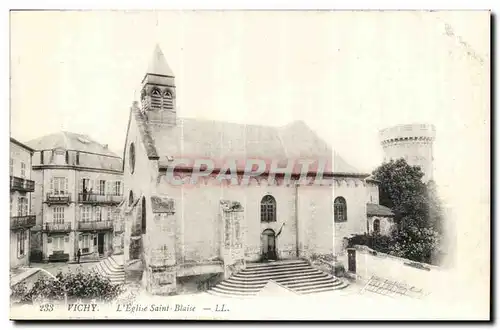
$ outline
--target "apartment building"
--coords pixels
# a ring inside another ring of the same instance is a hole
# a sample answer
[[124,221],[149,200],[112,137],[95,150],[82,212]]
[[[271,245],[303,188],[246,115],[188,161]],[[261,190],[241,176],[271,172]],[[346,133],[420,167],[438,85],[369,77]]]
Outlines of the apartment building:
[[32,213],[31,202],[31,195],[34,191],[34,182],[31,178],[31,162],[33,151],[34,150],[13,138],[10,138],[10,267],[13,268],[29,265],[30,243],[30,228],[35,225],[35,217]]
[[33,201],[36,218],[35,234],[31,244],[32,254],[45,261],[75,261],[79,248],[83,259],[98,259],[112,253],[116,233],[115,228],[121,228],[114,223],[119,221],[119,210],[117,206],[122,202],[123,191],[121,158],[108,149],[107,145],[100,144],[86,135],[68,132],[58,132],[27,142],[34,149],[33,162],[33,176],[35,183],[35,191]]

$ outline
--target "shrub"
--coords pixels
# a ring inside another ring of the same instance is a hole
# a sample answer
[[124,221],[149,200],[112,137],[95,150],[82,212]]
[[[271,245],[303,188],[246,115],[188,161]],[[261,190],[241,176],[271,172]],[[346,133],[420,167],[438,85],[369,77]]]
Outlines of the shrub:
[[69,272],[64,274],[61,272],[56,275],[56,278],[50,278],[38,279],[28,291],[23,283],[16,285],[12,290],[11,294],[13,299],[22,303],[33,303],[41,301],[57,301],[64,300],[66,296],[68,300],[75,300],[79,299],[88,300],[95,299],[101,301],[110,301],[114,299],[124,291],[121,285],[113,285],[108,278],[103,277],[94,272],[85,272],[79,271],[75,273]]
[[333,267],[333,272],[335,276],[340,277],[344,276],[345,274],[345,269],[344,265],[340,262],[336,262]]
[[356,235],[352,237],[348,240],[348,248],[352,247],[356,245],[364,245],[370,248],[379,252],[386,253],[391,253],[391,248],[394,244],[393,240],[390,236],[374,235],[362,234],[360,235]]

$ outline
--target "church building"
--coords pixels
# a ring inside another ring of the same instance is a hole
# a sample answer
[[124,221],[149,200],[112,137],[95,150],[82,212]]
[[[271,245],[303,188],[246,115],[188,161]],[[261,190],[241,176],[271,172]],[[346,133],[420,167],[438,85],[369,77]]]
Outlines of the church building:
[[[226,277],[246,267],[247,263],[289,259],[309,259],[314,255],[336,255],[344,252],[346,236],[368,232],[383,232],[389,228],[392,216],[390,210],[378,204],[378,185],[367,173],[361,173],[341,158],[302,121],[294,121],[282,127],[243,124],[179,117],[176,108],[176,92],[175,75],[168,65],[162,52],[157,45],[150,64],[143,78],[140,102],[133,102],[130,112],[123,157],[123,173],[125,202],[122,209],[125,219],[124,254],[125,261],[137,259],[143,262],[143,284],[152,294],[167,294],[179,292],[192,279],[222,274]],[[290,180],[285,179],[284,171],[274,173],[273,167],[269,167],[260,175],[250,178],[248,184],[242,184],[241,175],[245,161],[249,158],[292,163],[297,160],[323,161],[326,165],[321,172],[321,181],[317,181],[319,170],[302,173],[290,168]],[[179,167],[178,159],[210,159],[216,164],[214,173],[190,184],[188,180],[197,171],[203,170],[193,162]],[[217,180],[215,174],[222,171],[220,164],[229,159],[237,159],[237,181]],[[168,173],[187,184],[173,184]]]

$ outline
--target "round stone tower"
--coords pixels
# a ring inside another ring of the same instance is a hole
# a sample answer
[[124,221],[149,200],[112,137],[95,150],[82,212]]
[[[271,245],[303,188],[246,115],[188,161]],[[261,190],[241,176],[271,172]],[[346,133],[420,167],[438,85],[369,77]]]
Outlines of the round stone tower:
[[384,129],[379,132],[380,141],[384,151],[384,163],[392,159],[395,160],[403,157],[411,166],[420,166],[424,174],[423,181],[426,182],[433,179],[433,143],[435,139],[435,129],[434,125],[426,124],[411,124],[407,125],[400,125]]

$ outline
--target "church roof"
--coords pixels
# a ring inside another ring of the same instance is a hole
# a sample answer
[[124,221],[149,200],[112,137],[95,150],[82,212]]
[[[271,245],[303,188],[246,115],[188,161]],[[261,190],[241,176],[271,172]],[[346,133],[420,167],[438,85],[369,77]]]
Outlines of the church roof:
[[377,204],[369,203],[367,203],[367,215],[370,216],[377,216],[390,217],[394,216],[394,214],[391,209],[385,206]]
[[173,77],[174,76],[173,72],[167,63],[167,62],[163,53],[158,44],[157,44],[153,53],[153,55],[149,64],[146,74],[153,74]]
[[347,163],[341,156],[331,150],[330,146],[320,138],[302,121],[295,121],[282,127],[242,124],[190,118],[178,118],[175,126],[150,122],[135,104],[132,109],[148,155],[149,159],[159,159],[160,167],[168,166],[170,160],[178,158],[209,158],[215,162],[227,159],[234,159],[243,161],[252,158],[266,160],[285,161],[293,159],[302,159],[315,160],[324,159],[329,162],[326,168],[327,172],[331,172],[333,159],[333,172],[341,174],[366,175]]

